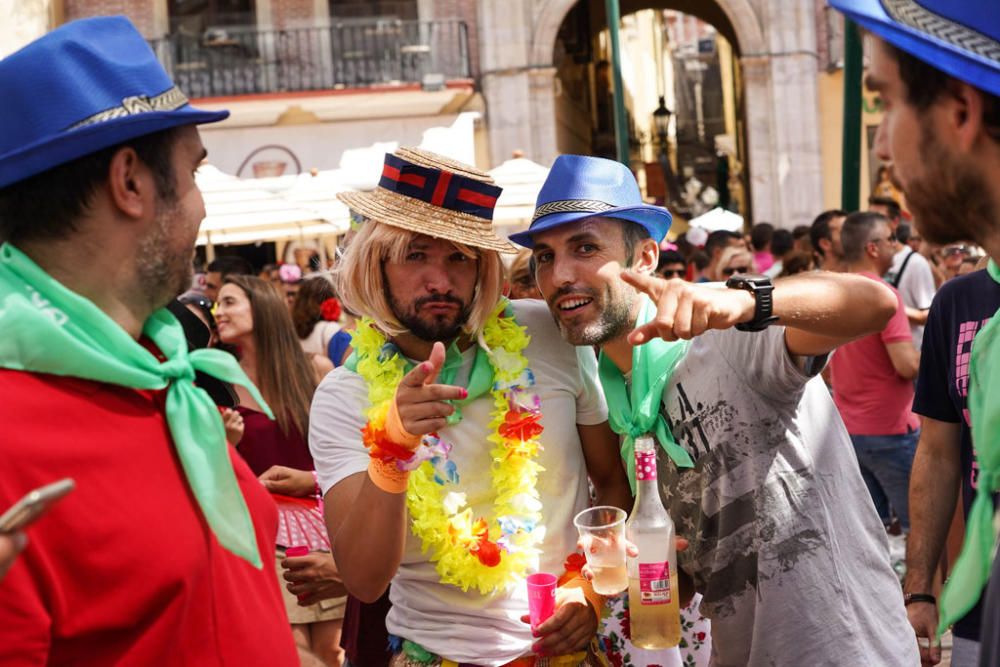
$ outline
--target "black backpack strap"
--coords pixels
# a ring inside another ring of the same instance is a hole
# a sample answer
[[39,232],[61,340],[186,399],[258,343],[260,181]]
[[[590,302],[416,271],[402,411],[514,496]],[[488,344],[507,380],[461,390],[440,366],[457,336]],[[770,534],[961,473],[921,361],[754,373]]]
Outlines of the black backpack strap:
[[917,251],[911,249],[911,252],[905,257],[903,262],[898,273],[894,277],[893,279],[888,281],[893,287],[898,289],[901,279],[906,268],[910,260]]

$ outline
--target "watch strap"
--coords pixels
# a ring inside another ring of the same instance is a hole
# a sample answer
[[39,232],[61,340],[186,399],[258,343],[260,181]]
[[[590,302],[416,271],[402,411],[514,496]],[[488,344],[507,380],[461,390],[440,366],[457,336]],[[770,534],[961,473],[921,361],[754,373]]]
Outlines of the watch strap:
[[904,606],[907,606],[911,604],[924,602],[936,605],[936,598],[934,595],[927,593],[906,593],[904,596]]
[[767,276],[735,276],[727,281],[726,287],[748,291],[754,296],[755,302],[753,317],[750,321],[736,324],[735,328],[740,331],[753,332],[762,331],[780,318],[773,315],[773,285]]

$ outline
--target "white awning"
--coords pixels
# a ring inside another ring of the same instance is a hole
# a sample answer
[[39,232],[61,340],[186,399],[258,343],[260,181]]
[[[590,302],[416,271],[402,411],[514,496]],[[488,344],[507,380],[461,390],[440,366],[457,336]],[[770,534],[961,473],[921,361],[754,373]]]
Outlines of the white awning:
[[530,223],[534,213],[535,203],[542,186],[549,173],[549,169],[530,160],[518,157],[506,161],[489,172],[496,182],[503,190],[498,200],[494,214],[494,221],[497,226],[526,227]]
[[201,165],[195,178],[205,200],[206,214],[199,231],[198,245],[236,244],[338,235],[346,232],[349,227],[349,212],[333,198],[335,191],[320,203],[310,200],[308,192],[317,192],[301,185],[304,180],[316,178],[309,174],[275,179],[240,179],[222,172],[210,165]]
[[743,231],[744,223],[743,217],[730,211],[718,207],[708,212],[689,221],[689,226],[703,229],[710,232],[722,230],[741,233]]

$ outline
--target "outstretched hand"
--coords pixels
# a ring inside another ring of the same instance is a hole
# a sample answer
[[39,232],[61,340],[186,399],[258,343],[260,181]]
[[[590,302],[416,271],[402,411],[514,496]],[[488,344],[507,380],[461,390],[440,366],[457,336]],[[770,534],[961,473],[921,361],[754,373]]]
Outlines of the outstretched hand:
[[626,270],[621,275],[623,280],[651,298],[657,309],[656,317],[629,333],[628,341],[634,345],[639,345],[657,337],[670,341],[693,338],[711,329],[729,329],[738,323],[752,320],[755,306],[754,297],[747,291],[735,289],[720,289],[702,286],[677,279],[666,280]]
[[[688,575],[682,570],[678,569],[679,601],[682,608],[687,607],[694,595],[693,583]],[[577,543],[577,548],[586,552],[589,548],[591,553],[596,553],[601,545],[581,537]],[[675,535],[675,548],[678,553],[685,551],[690,547],[687,539]],[[634,558],[639,555],[637,545],[625,539],[625,549],[627,557]],[[588,562],[581,569],[581,574],[589,581],[593,581],[593,571]]]
[[415,367],[405,375],[396,390],[394,406],[400,425],[405,432],[400,439],[395,438],[396,434],[388,433],[394,441],[402,443],[406,440],[439,430],[447,424],[447,417],[454,413],[454,408],[445,401],[463,399],[468,395],[465,388],[450,385],[434,384],[445,360],[445,346],[440,342],[435,342],[428,359]]

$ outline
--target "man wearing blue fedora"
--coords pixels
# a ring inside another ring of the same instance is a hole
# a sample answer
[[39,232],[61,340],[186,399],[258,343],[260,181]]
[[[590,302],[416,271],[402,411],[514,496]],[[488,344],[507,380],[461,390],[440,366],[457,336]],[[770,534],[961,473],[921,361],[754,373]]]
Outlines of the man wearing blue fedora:
[[609,422],[622,437],[622,457],[630,465],[633,439],[644,433],[656,434],[662,497],[689,548],[680,556],[681,566],[702,596],[701,612],[712,621],[713,665],[914,665],[917,650],[903,610],[899,585],[888,563],[886,537],[860,474],[847,432],[818,373],[838,344],[882,329],[897,306],[895,297],[882,283],[857,276],[817,273],[792,277],[774,285],[763,275],[737,275],[718,287],[654,278],[659,246],[672,221],[668,210],[643,203],[633,175],[625,166],[605,159],[566,155],[557,159],[541,191],[531,228],[510,238],[533,249],[537,282],[564,337],[573,344],[600,346],[599,372],[609,408]]
[[142,37],[124,17],[88,19],[63,25],[0,62],[0,304],[0,462],[0,508],[8,507],[31,490],[61,478],[74,478],[76,489],[27,530],[28,545],[0,584],[0,664],[176,665],[299,664],[273,566],[277,515],[267,493],[226,441],[222,420],[211,398],[193,383],[197,371],[253,388],[232,357],[214,349],[188,353],[183,328],[163,306],[190,284],[194,242],[205,209],[193,175],[206,154],[195,125],[221,120],[229,114],[194,109],[169,78]]
[[[992,259],[986,272],[995,284],[1000,282],[1000,127],[1000,16],[994,4],[957,0],[831,0],[831,4],[870,33],[873,43],[865,85],[884,101],[884,114],[874,144],[879,159],[890,162],[922,238],[942,244],[971,239],[986,249]],[[976,661],[965,649],[966,640],[975,639],[976,603],[990,574],[996,540],[993,497],[1000,485],[1000,317],[971,321],[972,347],[951,364],[966,416],[961,421],[961,430],[969,430],[978,468],[976,496],[967,513],[965,543],[939,601],[932,595],[931,577],[956,494],[937,504],[926,493],[937,486],[945,457],[931,455],[930,440],[920,439],[910,497],[917,521],[908,548],[907,561],[919,565],[909,572],[905,586],[909,616],[920,637],[939,634],[954,623],[955,657],[964,665]],[[996,565],[986,600],[982,631],[981,665],[1000,665],[1000,579]],[[935,313],[956,312],[961,299],[981,305],[989,298],[979,286],[963,295],[955,288],[935,301]],[[939,345],[925,343],[925,356],[939,349],[941,358],[955,359],[955,345],[943,336]],[[934,649],[921,651],[926,664],[935,664],[940,656]],[[935,485],[916,484],[924,468]],[[946,322],[941,329],[962,326],[965,322]],[[923,515],[929,530],[920,530]]]

